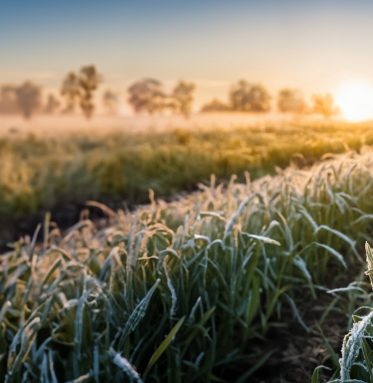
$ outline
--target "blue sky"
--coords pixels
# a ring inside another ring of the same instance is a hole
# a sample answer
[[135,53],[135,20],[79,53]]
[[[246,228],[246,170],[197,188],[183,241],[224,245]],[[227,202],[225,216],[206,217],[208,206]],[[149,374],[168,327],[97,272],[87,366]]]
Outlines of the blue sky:
[[342,0],[307,1],[283,0],[271,1],[229,0],[170,1],[144,0],[74,0],[55,1],[33,0],[0,0],[0,83],[21,81],[27,77],[48,87],[57,87],[66,71],[94,62],[105,76],[107,84],[123,91],[130,82],[144,76],[152,76],[162,79],[167,84],[182,78],[197,81],[202,99],[225,92],[228,84],[240,78],[261,82],[271,88],[277,88],[287,85],[310,91],[328,91],[346,78],[356,77],[373,81],[373,1],[363,0],[348,1]]

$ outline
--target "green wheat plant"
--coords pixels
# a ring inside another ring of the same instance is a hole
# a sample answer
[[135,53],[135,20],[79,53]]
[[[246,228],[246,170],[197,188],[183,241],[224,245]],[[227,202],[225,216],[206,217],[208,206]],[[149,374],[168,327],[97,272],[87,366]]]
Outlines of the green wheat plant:
[[[354,323],[351,329],[345,337],[343,341],[341,357],[339,361],[340,365],[340,378],[332,381],[336,383],[347,382],[371,382],[373,379],[373,345],[372,341],[373,337],[373,309],[370,307],[361,307],[356,312],[353,318]],[[373,257],[373,250],[366,242],[366,259],[368,267],[366,273],[369,277],[372,287]]]
[[[102,208],[108,216],[108,225],[103,228],[88,219],[82,220],[62,234],[50,222],[50,217],[46,217],[43,230],[36,231],[33,240],[22,239],[0,257],[0,380],[7,382],[157,382],[218,382],[229,381],[246,382],[274,357],[277,351],[270,334],[295,322],[306,333],[310,330],[301,313],[305,302],[316,301],[325,289],[338,287],[347,269],[362,268],[363,261],[359,255],[359,244],[371,239],[373,212],[373,154],[367,150],[362,154],[350,153],[326,160],[308,170],[289,169],[252,181],[247,173],[245,183],[238,183],[234,176],[226,186],[219,184],[213,176],[209,185],[200,185],[200,190],[172,202],[157,201],[151,193],[151,203],[130,213]],[[331,268],[335,277],[330,279]]]

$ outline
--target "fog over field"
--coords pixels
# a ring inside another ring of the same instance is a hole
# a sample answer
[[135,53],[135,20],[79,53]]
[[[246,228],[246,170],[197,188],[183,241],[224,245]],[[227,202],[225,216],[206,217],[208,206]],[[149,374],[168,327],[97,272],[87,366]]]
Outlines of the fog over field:
[[[261,115],[250,115],[243,113],[213,113],[209,114],[193,114],[187,119],[180,116],[135,116],[131,115],[125,116],[117,116],[97,115],[93,119],[88,121],[82,116],[48,116],[40,115],[28,121],[18,116],[5,116],[0,117],[0,135],[16,135],[33,134],[47,136],[86,133],[93,133],[99,135],[104,135],[108,133],[124,131],[126,133],[162,132],[172,129],[179,128],[191,130],[230,129],[242,126],[247,126],[249,130],[251,126],[280,126],[286,123],[292,124],[322,121],[324,120],[317,116],[307,116],[287,115],[276,113]],[[334,118],[335,122],[343,119]]]

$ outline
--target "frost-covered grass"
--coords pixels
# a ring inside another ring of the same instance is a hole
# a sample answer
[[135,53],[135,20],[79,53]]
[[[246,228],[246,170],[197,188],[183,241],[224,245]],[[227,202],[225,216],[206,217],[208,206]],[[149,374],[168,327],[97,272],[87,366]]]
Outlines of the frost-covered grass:
[[[363,306],[356,310],[353,316],[353,326],[344,339],[342,348],[341,357],[339,361],[340,365],[340,378],[332,381],[335,383],[350,382],[369,382],[373,381],[373,345],[372,341],[373,337],[373,308],[370,306]],[[366,253],[368,269],[365,274],[369,276],[372,287],[373,285],[373,250],[366,242]]]
[[[51,224],[47,215],[43,228],[32,241],[22,240],[10,251],[0,257],[0,379],[9,382],[91,382],[112,381],[199,382],[228,381],[247,382],[269,362],[276,352],[276,339],[271,336],[280,328],[284,330],[297,326],[307,336],[313,333],[302,314],[305,303],[322,304],[319,299],[326,289],[338,287],[362,267],[361,244],[372,240],[373,196],[373,154],[368,150],[362,154],[351,153],[324,162],[308,170],[289,169],[251,182],[247,173],[245,183],[237,183],[233,177],[225,187],[212,178],[210,184],[198,191],[171,203],[154,200],[151,194],[151,204],[138,209],[131,214],[103,208],[110,222],[100,229],[84,218],[63,235]],[[331,313],[334,307],[324,307]]]

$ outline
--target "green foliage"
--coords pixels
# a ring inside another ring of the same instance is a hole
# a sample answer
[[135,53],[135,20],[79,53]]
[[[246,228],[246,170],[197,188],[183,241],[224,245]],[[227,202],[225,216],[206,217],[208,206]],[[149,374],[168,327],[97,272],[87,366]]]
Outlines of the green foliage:
[[[344,339],[342,349],[342,354],[340,360],[340,378],[332,381],[336,383],[353,381],[356,382],[369,382],[373,381],[373,346],[372,342],[373,334],[373,309],[369,307],[363,307],[357,310],[353,318],[354,324],[349,332]],[[373,250],[366,242],[366,253],[368,269],[366,273],[372,282]],[[365,310],[365,315],[363,314]]]
[[[290,168],[273,177],[265,177],[253,182],[237,183],[232,179],[226,187],[216,185],[213,177],[209,186],[201,186],[202,190],[172,203],[154,202],[129,214],[108,212],[112,223],[104,229],[98,229],[88,220],[81,221],[62,236],[48,229],[50,217],[46,217],[43,240],[41,244],[18,242],[13,249],[0,257],[0,379],[7,382],[106,381],[204,382],[223,381],[248,381],[271,357],[275,351],[255,346],[271,343],[270,330],[290,325],[287,308],[291,309],[300,326],[305,326],[300,313],[301,305],[318,297],[320,285],[336,286],[348,267],[361,263],[358,244],[371,237],[373,174],[372,153],[360,155],[352,153],[303,171]],[[312,377],[315,382],[319,377],[319,368]],[[331,281],[330,269],[334,271]]]

